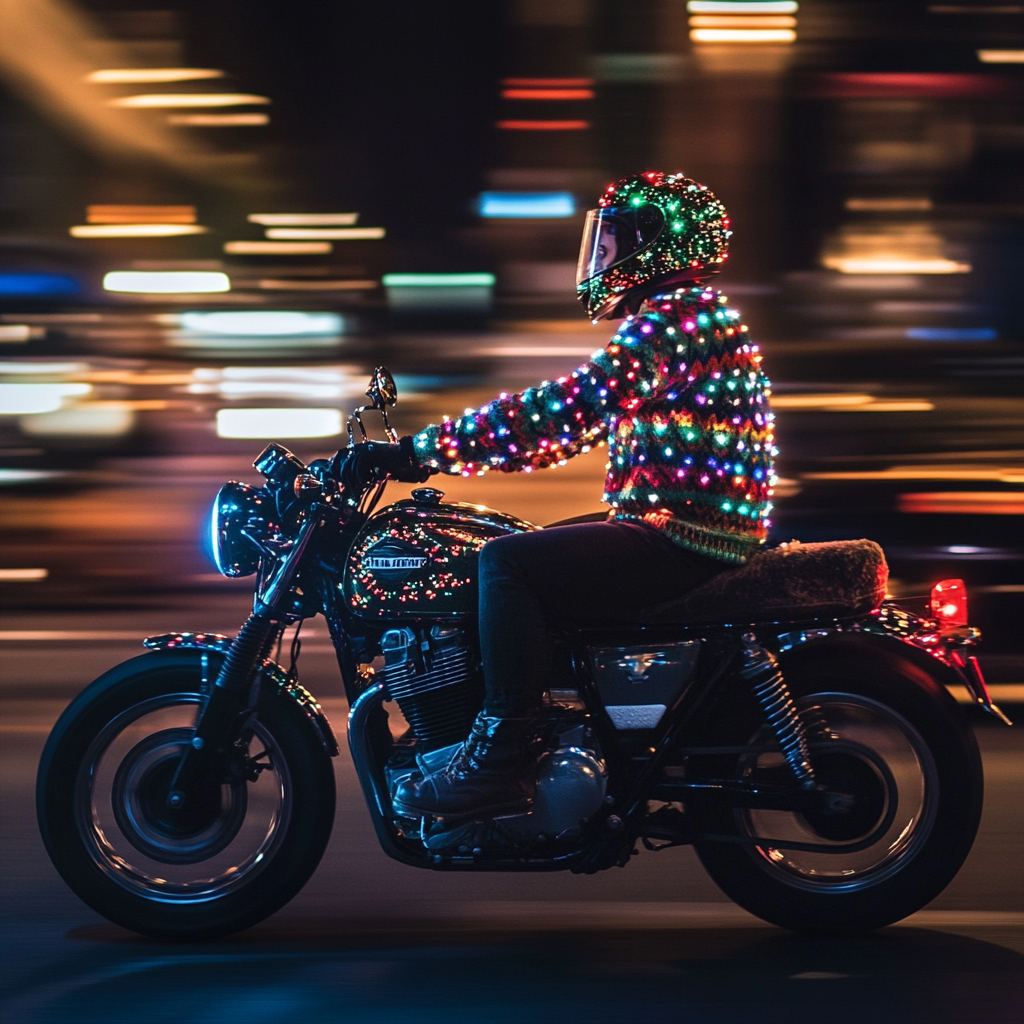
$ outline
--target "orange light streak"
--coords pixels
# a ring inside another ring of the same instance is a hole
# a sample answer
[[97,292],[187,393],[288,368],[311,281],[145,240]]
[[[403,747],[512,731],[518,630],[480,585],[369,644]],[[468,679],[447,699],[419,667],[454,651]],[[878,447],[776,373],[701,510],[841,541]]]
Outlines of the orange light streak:
[[114,204],[93,204],[86,207],[86,220],[88,224],[118,224],[157,223],[194,224],[196,220],[196,207],[189,205],[136,205]]
[[569,100],[589,100],[594,98],[594,90],[584,88],[549,88],[541,89],[519,88],[503,89],[501,94],[502,98],[512,100],[531,100],[546,101]]
[[503,120],[496,123],[497,127],[502,130],[527,131],[535,130],[548,131],[562,131],[585,130],[590,128],[590,122],[583,120]]
[[898,495],[898,508],[900,512],[908,513],[983,514],[1020,515],[1024,514],[1024,493],[1004,492],[917,492]]
[[593,78],[535,78],[512,77],[502,79],[501,84],[506,87],[547,88],[591,87],[595,84]]

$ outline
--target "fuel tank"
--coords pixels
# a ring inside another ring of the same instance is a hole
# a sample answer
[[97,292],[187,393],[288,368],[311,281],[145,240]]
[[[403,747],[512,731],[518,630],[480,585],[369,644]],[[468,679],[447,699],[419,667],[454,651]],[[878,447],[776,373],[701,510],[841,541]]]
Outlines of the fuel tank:
[[460,503],[441,503],[440,492],[430,490],[430,498],[397,501],[366,521],[349,552],[342,582],[343,597],[351,612],[359,618],[373,620],[457,617],[475,613],[477,565],[480,548],[489,540],[509,534],[538,529],[533,524],[483,506]]

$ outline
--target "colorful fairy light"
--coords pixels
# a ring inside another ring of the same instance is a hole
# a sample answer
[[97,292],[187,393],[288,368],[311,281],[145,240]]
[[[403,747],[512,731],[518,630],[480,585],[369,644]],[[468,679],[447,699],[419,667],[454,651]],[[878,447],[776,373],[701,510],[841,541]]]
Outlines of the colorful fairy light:
[[642,521],[663,529],[682,546],[727,560],[743,561],[766,537],[774,476],[774,418],[769,409],[770,384],[760,366],[762,357],[724,296],[706,287],[687,287],[647,299],[637,316],[629,317],[604,349],[568,375],[515,395],[504,394],[480,408],[423,430],[413,439],[420,461],[454,475],[481,475],[489,470],[526,471],[554,466],[605,441],[608,446],[608,473],[602,500],[611,506],[614,519]]

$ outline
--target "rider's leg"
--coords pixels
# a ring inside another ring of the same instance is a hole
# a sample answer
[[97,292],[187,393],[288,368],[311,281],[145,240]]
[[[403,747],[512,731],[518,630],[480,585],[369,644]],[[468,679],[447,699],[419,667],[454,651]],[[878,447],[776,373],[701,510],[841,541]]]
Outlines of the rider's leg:
[[613,622],[622,611],[657,604],[692,589],[727,567],[725,563],[685,550],[652,527],[616,522],[583,524],[512,535],[489,542],[480,553],[480,634],[485,683],[485,705],[459,755],[442,772],[401,785],[395,802],[411,811],[457,816],[526,808],[532,796],[532,758],[528,744],[536,723],[550,660],[549,629],[559,626]]

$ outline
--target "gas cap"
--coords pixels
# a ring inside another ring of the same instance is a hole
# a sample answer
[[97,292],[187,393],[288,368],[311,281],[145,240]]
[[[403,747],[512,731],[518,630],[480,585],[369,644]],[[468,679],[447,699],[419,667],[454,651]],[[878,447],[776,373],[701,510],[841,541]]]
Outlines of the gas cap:
[[416,502],[423,504],[434,505],[439,505],[444,496],[444,492],[434,488],[425,487],[412,490],[411,495]]

